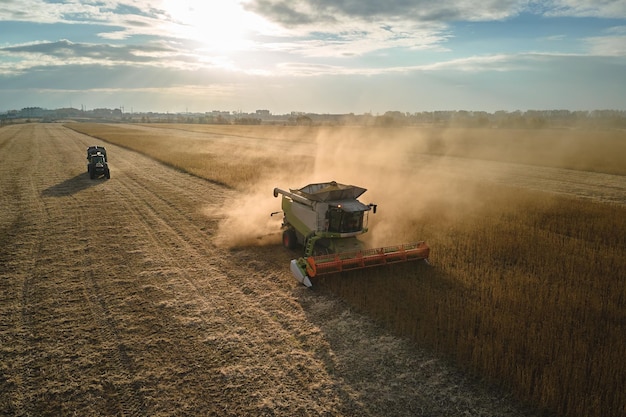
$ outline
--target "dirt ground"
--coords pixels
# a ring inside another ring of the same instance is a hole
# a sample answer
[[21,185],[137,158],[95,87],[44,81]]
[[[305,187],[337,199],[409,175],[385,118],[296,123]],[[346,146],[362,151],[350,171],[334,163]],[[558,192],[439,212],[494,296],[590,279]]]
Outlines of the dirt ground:
[[220,221],[217,211],[236,192],[161,165],[137,153],[108,144],[111,180],[90,180],[86,171],[85,150],[94,140],[56,124],[30,124],[0,128],[0,415],[20,416],[101,415],[154,416],[190,415],[241,416],[524,416],[539,415],[517,404],[511,396],[486,386],[448,364],[434,352],[424,351],[389,333],[336,298],[297,285],[286,267],[293,256],[278,245],[231,250],[217,247],[212,240]]

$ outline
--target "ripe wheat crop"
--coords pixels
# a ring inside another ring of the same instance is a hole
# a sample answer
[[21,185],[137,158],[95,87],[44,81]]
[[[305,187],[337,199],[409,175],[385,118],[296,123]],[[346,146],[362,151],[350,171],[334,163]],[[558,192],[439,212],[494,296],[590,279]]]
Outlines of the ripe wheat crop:
[[[175,168],[228,187],[241,189],[254,184],[265,178],[274,175],[277,171],[306,169],[312,161],[306,158],[296,159],[287,157],[284,152],[260,152],[256,146],[246,144],[246,138],[250,137],[250,128],[242,127],[235,130],[231,129],[229,135],[234,135],[242,139],[236,145],[222,139],[228,129],[191,125],[164,125],[170,129],[130,128],[126,126],[83,123],[75,123],[67,125],[75,130],[117,145],[140,152]],[[252,140],[269,139],[271,135],[267,132],[256,132]],[[193,135],[194,132],[208,133],[212,135],[212,139],[198,138]],[[286,147],[310,139],[302,140],[286,140]]]
[[[406,234],[418,241],[426,237],[431,249],[432,266],[408,264],[321,277],[314,284],[320,291],[330,291],[416,343],[437,350],[473,372],[510,388],[522,399],[563,416],[618,417],[626,414],[626,207],[528,190],[467,181],[456,188],[471,187],[482,202],[479,206],[455,206],[432,197],[412,222],[403,226]],[[276,174],[311,170],[315,162],[306,152],[322,129],[178,125],[152,130],[109,125],[72,124],[71,128],[138,151],[185,171],[234,188],[251,187]],[[382,133],[388,139],[407,134],[420,152],[602,172],[625,175],[626,139],[623,132],[483,130],[466,131],[422,129],[372,131],[356,129],[346,133],[363,134],[364,141]],[[263,152],[243,141],[235,148],[219,136],[262,139],[267,146],[304,147],[298,158],[287,152]],[[176,141],[163,132],[183,130],[192,136],[176,136]],[[193,133],[215,134],[215,140],[194,138]],[[343,137],[325,128],[338,142]]]
[[622,206],[607,205],[536,193],[488,188],[483,190],[490,209],[453,226],[449,225],[444,208],[425,216],[421,232],[438,237],[431,242],[433,268],[403,265],[387,271],[369,271],[325,278],[323,285],[401,333],[446,354],[475,372],[508,386],[526,400],[564,416],[622,416],[626,410],[626,307],[626,209]]

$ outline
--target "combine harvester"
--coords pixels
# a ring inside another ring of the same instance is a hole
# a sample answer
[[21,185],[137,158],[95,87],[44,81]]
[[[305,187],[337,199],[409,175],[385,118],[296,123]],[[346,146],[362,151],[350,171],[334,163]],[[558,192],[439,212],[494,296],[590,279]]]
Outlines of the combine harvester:
[[356,199],[367,190],[360,187],[333,182],[311,184],[299,189],[287,191],[277,188],[273,189],[274,198],[282,193],[283,229],[283,245],[292,250],[299,244],[304,245],[304,257],[290,261],[291,272],[298,281],[308,287],[312,286],[310,278],[320,275],[414,260],[428,260],[429,248],[424,241],[393,246],[370,249],[366,249],[357,236],[367,232],[368,211],[376,212],[377,205],[373,204],[365,205]]

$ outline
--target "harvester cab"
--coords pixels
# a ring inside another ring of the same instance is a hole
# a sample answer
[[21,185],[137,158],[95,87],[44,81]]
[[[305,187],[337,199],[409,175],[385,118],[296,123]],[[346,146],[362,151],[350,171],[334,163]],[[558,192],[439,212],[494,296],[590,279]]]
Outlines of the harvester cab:
[[377,204],[362,204],[358,199],[367,189],[360,187],[332,182],[310,184],[304,187],[287,191],[278,188],[274,189],[274,198],[282,193],[283,229],[283,245],[291,250],[301,244],[304,248],[304,256],[291,261],[290,269],[295,278],[307,287],[313,286],[309,278],[319,275],[399,262],[428,258],[429,248],[424,242],[420,242],[372,249],[366,249],[357,236],[366,233],[369,212],[376,213]]

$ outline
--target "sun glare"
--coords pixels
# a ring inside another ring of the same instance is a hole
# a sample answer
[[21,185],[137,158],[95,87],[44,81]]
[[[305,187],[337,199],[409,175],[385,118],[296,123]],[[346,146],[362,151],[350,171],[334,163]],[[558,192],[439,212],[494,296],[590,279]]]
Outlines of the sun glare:
[[260,18],[244,10],[240,1],[225,1],[215,2],[203,0],[182,1],[178,0],[163,0],[163,7],[170,20],[168,29],[176,36],[196,41],[213,50],[228,50],[233,51],[245,49],[251,44],[250,35],[260,30],[263,23]]

